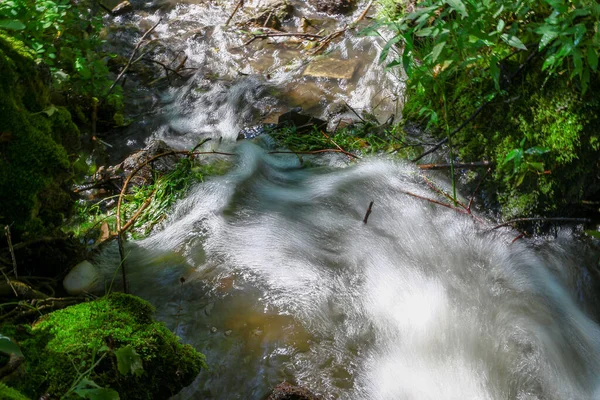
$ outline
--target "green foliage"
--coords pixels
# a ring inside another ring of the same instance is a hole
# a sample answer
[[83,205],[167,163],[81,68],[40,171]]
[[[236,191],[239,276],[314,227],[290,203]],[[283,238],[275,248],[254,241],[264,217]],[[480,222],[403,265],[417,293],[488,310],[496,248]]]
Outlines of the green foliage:
[[[193,184],[204,181],[209,176],[223,175],[231,165],[227,160],[215,160],[207,164],[186,158],[182,158],[178,163],[173,171],[162,176],[156,175],[152,184],[132,188],[132,192],[124,196],[122,211],[123,224],[137,212],[152,195],[152,200],[133,225],[133,236],[138,238],[148,235],[156,224],[163,220],[177,200],[182,199]],[[65,226],[65,230],[73,233],[77,237],[89,237],[93,230],[99,227],[100,223],[106,221],[111,231],[116,231],[116,207],[107,211],[103,204],[112,199],[118,199],[118,194],[92,204],[81,202],[76,205],[75,215],[69,223]]]
[[282,146],[291,150],[300,152],[336,148],[334,142],[346,151],[367,154],[390,153],[402,155],[406,157],[412,155],[412,148],[404,143],[402,130],[398,127],[380,127],[378,123],[367,121],[364,123],[353,125],[339,129],[335,133],[327,134],[328,138],[318,129],[299,134],[294,127],[285,127],[272,130],[268,133]]
[[23,43],[0,33],[0,126],[0,224],[12,224],[17,236],[26,231],[36,235],[44,227],[50,228],[61,223],[70,206],[70,200],[67,193],[60,187],[71,177],[69,153],[77,151],[79,144],[79,132],[76,126],[72,123],[69,112],[63,107],[52,107],[49,101],[49,94],[44,77],[43,70],[36,66],[32,53]]
[[[129,295],[114,293],[97,300],[72,306],[45,316],[31,328],[17,335],[26,359],[24,378],[13,383],[15,387],[28,395],[38,398],[47,392],[53,397],[72,398],[77,395],[89,399],[114,399],[116,391],[123,399],[161,399],[170,397],[192,382],[201,369],[206,367],[203,356],[188,345],[181,345],[178,340],[163,324],[153,321],[154,308],[142,299]],[[119,370],[125,367],[130,373],[122,374]],[[123,361],[123,353],[127,356],[129,363]]]
[[16,389],[12,388],[1,382],[0,383],[0,398],[4,400],[30,400],[29,398],[23,395],[18,391]]
[[8,337],[1,334],[0,335],[0,352],[10,355],[14,354],[19,356],[23,356],[23,355],[19,346],[15,343]]
[[[32,52],[37,63],[42,62],[49,66],[57,89],[78,101],[81,95],[90,105],[93,98],[102,98],[107,95],[111,83],[107,62],[112,55],[98,51],[104,42],[102,37],[103,27],[102,17],[90,12],[90,5],[85,2],[72,3],[68,0],[6,0],[0,3],[0,29],[10,29],[11,35],[24,42]],[[122,96],[120,88],[116,88],[107,98],[107,102],[118,111],[122,108]]]
[[588,196],[596,196],[599,189],[593,178],[597,175],[599,153],[597,124],[600,105],[592,93],[597,92],[600,82],[597,61],[600,48],[600,6],[596,1],[528,0],[494,2],[487,0],[425,0],[419,2],[414,12],[394,17],[384,23],[396,33],[382,51],[382,61],[390,59],[389,67],[402,66],[408,76],[404,117],[418,121],[432,129],[433,135],[448,136],[452,129],[467,121],[480,106],[484,107],[480,115],[452,138],[452,146],[463,161],[491,160],[498,164],[493,181],[485,184],[492,195],[496,193],[508,217],[532,213],[553,213]]

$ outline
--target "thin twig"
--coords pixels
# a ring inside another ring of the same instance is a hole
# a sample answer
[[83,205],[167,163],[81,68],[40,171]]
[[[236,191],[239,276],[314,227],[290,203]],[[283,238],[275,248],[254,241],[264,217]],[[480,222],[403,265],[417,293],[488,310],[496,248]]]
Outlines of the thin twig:
[[200,154],[212,154],[233,156],[233,153],[215,152],[217,151],[207,152],[172,151],[162,153],[152,157],[142,163],[132,171],[125,181],[118,198],[116,216],[116,226],[118,246],[121,260],[122,275],[124,290],[126,294],[128,290],[127,285],[125,259],[123,232],[134,223],[130,221],[125,226],[121,227],[121,210],[124,196],[127,190],[128,185],[134,176],[145,167],[152,162],[162,157],[181,154],[189,156]]
[[363,220],[363,224],[367,224],[368,219],[372,211],[372,206],[373,208],[374,201],[371,201],[369,205]]
[[119,81],[124,75],[132,64],[132,62],[137,52],[144,41],[149,34],[162,22],[162,17],[158,22],[145,32],[140,39],[134,48],[127,63],[123,69],[119,74],[104,96],[100,103],[102,103],[110,94]]
[[233,17],[237,12],[239,9],[239,8],[243,6],[244,0],[239,0],[235,7],[233,11],[230,15],[225,23],[225,26],[228,26],[230,22]]
[[444,191],[440,189],[430,180],[425,176],[423,176],[423,178],[428,186],[433,190],[440,195],[453,202],[454,203],[458,204],[467,211],[467,206],[466,206],[460,201]]
[[354,25],[358,24],[361,20],[365,18],[368,12],[372,6],[374,2],[374,0],[370,0],[370,1],[367,5],[363,11],[356,20],[354,20],[352,24]]
[[358,112],[345,101],[344,100],[345,105],[360,119],[363,123],[367,123],[366,122],[358,113]]
[[495,226],[490,230],[495,230],[502,227],[508,226],[514,223],[521,222],[545,221],[556,222],[579,223],[587,223],[591,222],[591,219],[585,218],[579,218],[557,217],[534,217],[530,218],[520,218],[511,220]]
[[268,33],[255,35],[250,39],[244,43],[245,46],[249,45],[249,44],[258,39],[264,39],[272,37],[300,37],[312,41],[316,41],[324,38],[320,35],[298,32],[272,32]]
[[176,74],[179,78],[184,79],[184,77],[176,70],[169,67],[165,64],[159,61],[153,59],[147,58],[142,58],[143,61],[152,62],[162,66],[165,71],[166,76],[168,79],[169,75],[169,72]]
[[11,236],[10,229],[9,225],[6,225],[4,229],[8,244],[10,253],[11,255],[13,267],[13,273],[16,279],[18,277],[17,264],[16,257],[14,252],[14,248],[12,242]]
[[340,146],[323,131],[321,129],[321,133],[330,141],[341,151],[346,155],[352,160],[354,158],[355,160],[356,156],[355,155],[350,153],[346,151]]
[[7,282],[13,291],[15,295],[15,297],[19,297],[19,296],[15,288],[9,278],[4,271],[4,268],[1,268],[0,270],[5,278]]
[[467,206],[467,211],[470,212],[471,212],[471,207],[476,194],[478,191],[480,186],[486,178],[491,171],[491,168],[487,168],[486,172],[482,178],[478,183],[471,196],[469,202]]

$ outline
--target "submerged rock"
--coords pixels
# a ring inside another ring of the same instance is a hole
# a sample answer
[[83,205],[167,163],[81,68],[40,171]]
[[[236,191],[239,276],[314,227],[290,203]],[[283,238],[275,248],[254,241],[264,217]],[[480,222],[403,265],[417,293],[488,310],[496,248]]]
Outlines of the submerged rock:
[[331,58],[324,58],[313,61],[309,63],[303,74],[305,76],[320,77],[338,79],[351,79],[353,76],[358,64],[358,60],[342,60]]
[[310,392],[310,391],[302,387],[295,386],[287,382],[283,382],[275,387],[272,393],[267,400],[318,400],[321,399]]
[[63,285],[68,294],[73,295],[78,295],[95,291],[102,288],[101,282],[102,280],[102,276],[96,267],[88,261],[82,261],[73,268],[65,277],[63,281]]
[[260,2],[258,7],[251,18],[250,18],[245,22],[273,29],[277,29],[281,28],[281,23],[291,15],[292,7],[288,0],[265,0],[267,1]]
[[125,14],[133,11],[133,7],[131,3],[129,1],[125,0],[117,5],[111,10],[112,14],[116,16]]
[[318,11],[323,12],[330,14],[345,14],[350,12],[355,6],[355,2],[351,0],[311,0],[310,2]]
[[[131,155],[118,165],[109,168],[105,173],[109,176],[119,175],[119,173],[125,178],[127,177],[144,163],[158,155],[174,151],[163,140],[153,140],[143,149]],[[153,171],[163,174],[171,171],[176,168],[177,163],[180,159],[179,155],[174,154],[167,156],[161,157],[143,167],[131,180],[129,187],[140,186],[146,184],[151,184],[154,180]],[[96,178],[101,180],[101,177]]]

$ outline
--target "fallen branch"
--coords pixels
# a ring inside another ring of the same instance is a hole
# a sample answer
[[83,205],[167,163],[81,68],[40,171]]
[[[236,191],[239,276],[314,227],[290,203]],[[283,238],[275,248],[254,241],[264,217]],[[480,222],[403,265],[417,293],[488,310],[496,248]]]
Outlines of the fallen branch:
[[370,0],[369,2],[363,11],[356,20],[353,21],[352,25],[354,25],[358,24],[361,20],[365,18],[368,12],[372,6],[374,2],[374,0]]
[[321,129],[321,133],[330,141],[342,152],[346,155],[352,160],[358,158],[355,155],[346,151],[340,146],[323,131]]
[[297,32],[271,32],[269,33],[261,34],[257,35],[253,35],[253,37],[243,44],[246,46],[258,39],[264,39],[272,37],[300,37],[309,40],[314,41],[319,40],[324,38],[320,35]]
[[107,92],[104,96],[100,102],[101,103],[108,97],[114,88],[125,74],[131,65],[136,54],[142,44],[148,35],[161,23],[162,19],[159,19],[159,21],[144,33],[134,48],[127,63],[123,69],[109,88]]
[[12,260],[13,268],[13,273],[16,279],[18,277],[17,264],[16,257],[14,252],[14,248],[12,242],[11,236],[10,229],[9,225],[6,225],[4,229]]
[[186,79],[178,72],[178,70],[170,68],[165,64],[159,61],[153,59],[147,58],[142,58],[143,61],[152,62],[157,64],[163,67],[166,76],[170,83],[169,72],[171,72],[177,75],[177,76],[182,79]]
[[349,26],[345,26],[344,28],[334,32],[328,35],[322,39],[321,38],[320,43],[311,53],[312,55],[316,54],[322,50],[324,48],[329,45],[330,42],[334,39],[345,33]]
[[[126,179],[120,192],[117,204],[116,219],[116,227],[119,252],[121,260],[122,278],[123,282],[124,292],[127,293],[128,289],[126,275],[124,244],[123,233],[130,227],[131,227],[141,212],[137,212],[127,223],[125,226],[121,226],[121,210],[123,199],[129,184],[135,175],[152,162],[162,157],[181,154],[187,156],[191,156],[201,154],[212,154],[233,156],[233,153],[215,152],[217,151],[206,152],[174,151],[170,151],[156,155],[150,158],[135,168]],[[148,200],[142,205],[143,208],[147,207]]]
[[511,220],[495,226],[489,230],[495,230],[499,228],[511,225],[515,223],[522,222],[528,222],[543,221],[556,222],[579,223],[587,223],[591,222],[591,219],[585,218],[579,218],[557,217],[535,217],[531,218],[520,218]]
[[374,203],[374,201],[371,201],[366,212],[365,216],[363,220],[363,224],[367,224],[368,219],[372,211],[372,207]]

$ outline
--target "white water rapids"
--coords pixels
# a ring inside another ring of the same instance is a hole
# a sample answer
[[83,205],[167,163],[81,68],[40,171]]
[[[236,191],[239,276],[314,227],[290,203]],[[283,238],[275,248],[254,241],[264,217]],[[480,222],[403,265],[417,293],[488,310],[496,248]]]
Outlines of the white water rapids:
[[[358,110],[379,111],[380,122],[397,113],[402,84],[375,62],[380,51],[373,41],[348,31],[327,55],[344,60],[358,59],[357,70],[350,81],[302,76],[307,54],[283,44],[256,42],[246,47],[237,27],[223,27],[233,5],[194,1],[173,3],[170,9],[138,12],[132,19],[146,29],[163,17],[154,34],[165,47],[188,56],[187,66],[200,69],[189,81],[152,94],[148,112],[112,141],[115,151],[140,148],[148,138],[159,138],[178,148],[190,149],[207,136],[236,154],[231,172],[193,187],[187,197],[179,202],[161,229],[145,240],[128,243],[126,260],[132,292],[156,304],[159,317],[185,341],[206,354],[209,367],[175,399],[264,399],[274,385],[286,380],[302,385],[326,399],[386,400],[391,399],[600,399],[600,329],[596,322],[598,306],[593,284],[598,278],[598,252],[563,229],[555,238],[513,240],[518,234],[506,228],[492,231],[493,222],[478,222],[466,215],[405,194],[410,193],[443,201],[428,189],[418,171],[402,162],[375,158],[348,165],[344,156],[332,155],[316,159],[286,154],[266,154],[272,145],[267,137],[234,145],[240,128],[258,122],[271,113],[300,105],[325,118],[329,104],[347,102]],[[95,259],[110,280],[119,262],[115,249],[109,249]],[[323,19],[306,2],[294,1],[296,12],[284,28],[297,30],[301,14]],[[361,3],[353,16],[336,22],[339,27],[357,17],[366,1]],[[370,201],[375,205],[366,225],[362,221]],[[438,185],[448,187],[444,180],[434,179]]]
[[[263,147],[244,142],[235,149],[238,155],[232,172],[199,185],[178,206],[162,231],[131,245],[127,262],[131,269],[132,291],[157,305],[160,317],[186,341],[206,353],[211,370],[202,372],[194,384],[176,398],[263,399],[269,388],[286,379],[302,384],[326,398],[363,399],[591,399],[600,397],[600,328],[582,311],[581,288],[586,282],[585,270],[598,260],[589,250],[562,236],[540,247],[521,239],[513,243],[515,231],[490,231],[487,223],[479,223],[464,215],[408,195],[406,191],[430,198],[435,197],[412,167],[396,162],[375,159],[344,168],[333,167],[340,161],[333,157],[329,166],[303,168],[295,155],[268,155]],[[376,201],[366,226],[361,220],[371,200]],[[111,272],[117,260],[104,258]],[[188,278],[182,286],[178,281],[181,275]]]

